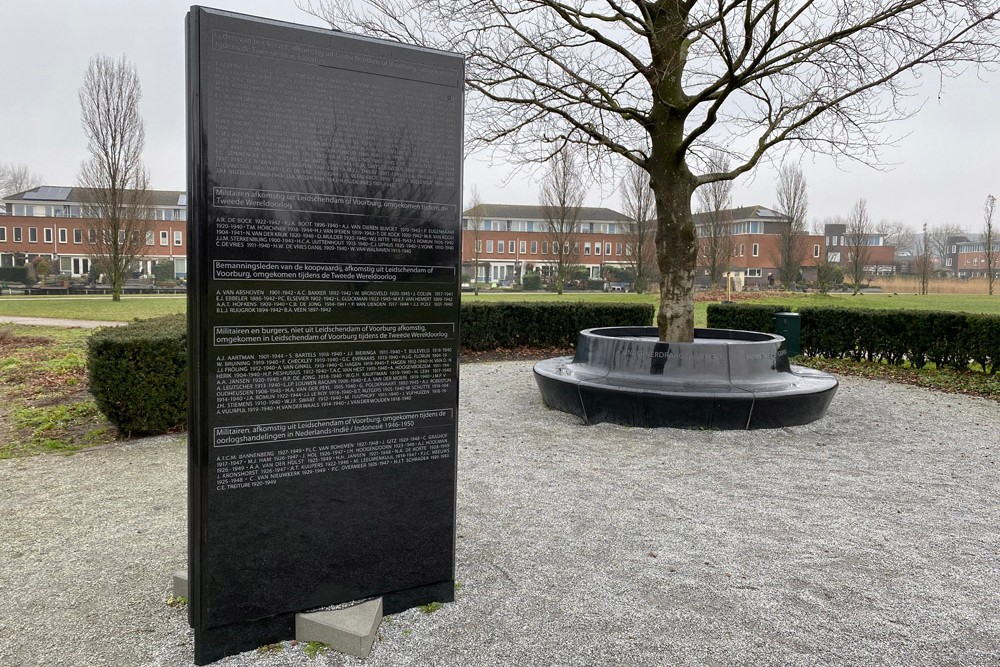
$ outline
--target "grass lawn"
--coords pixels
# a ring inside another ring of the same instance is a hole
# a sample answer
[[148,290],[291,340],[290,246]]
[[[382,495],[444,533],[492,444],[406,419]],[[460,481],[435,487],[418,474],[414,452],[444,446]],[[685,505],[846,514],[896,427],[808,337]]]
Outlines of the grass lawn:
[[31,326],[1,325],[0,330],[0,459],[50,452],[69,452],[108,443],[114,439],[114,428],[99,412],[87,389],[86,356],[86,341],[92,330]]
[[56,318],[106,321],[131,321],[135,319],[145,319],[170,314],[186,312],[186,296],[123,295],[121,301],[115,303],[109,295],[93,296],[0,296],[0,316]]
[[[107,296],[0,297],[0,316],[45,317],[107,321],[128,321],[186,312],[186,297],[180,296],[124,295],[121,302],[114,302]],[[798,294],[779,293],[758,295],[740,294],[740,298],[751,298],[762,303],[788,304],[795,310],[804,306],[828,306],[895,309],[916,309],[979,313],[1000,315],[1000,296],[949,294],[914,295],[864,294],[853,296],[846,294]],[[485,291],[477,296],[470,293],[462,293],[462,302],[535,301],[643,303],[658,306],[656,294],[568,292],[560,296],[549,292],[531,292]],[[695,327],[706,327],[706,311],[709,301],[698,301],[695,305]]]
[[784,293],[773,296],[764,296],[759,303],[789,304],[792,308],[830,306],[852,308],[926,310],[1000,315],[1000,295],[932,294],[924,295],[881,293],[871,293],[854,296],[847,294],[791,294]]

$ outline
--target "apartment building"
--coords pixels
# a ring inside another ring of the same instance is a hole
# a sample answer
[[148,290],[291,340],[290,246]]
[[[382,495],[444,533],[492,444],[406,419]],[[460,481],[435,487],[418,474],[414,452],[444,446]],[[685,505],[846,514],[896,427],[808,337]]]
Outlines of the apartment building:
[[[0,215],[0,266],[22,266],[37,257],[43,257],[52,262],[54,273],[76,277],[89,275],[93,259],[89,249],[96,231],[87,222],[87,209],[81,188],[54,186],[42,186],[6,197],[2,202],[6,212]],[[149,215],[153,223],[146,239],[147,251],[136,270],[147,275],[151,274],[153,265],[159,260],[173,260],[175,277],[186,277],[187,261],[186,193],[179,191],[150,191],[151,201]]]
[[[467,210],[463,216],[462,272],[479,282],[504,283],[528,271],[537,271],[548,276],[556,265],[557,250],[552,246],[552,237],[541,206],[497,204],[481,204],[478,209]],[[586,267],[590,278],[600,279],[606,266],[628,267],[631,254],[627,220],[623,214],[608,208],[582,207],[565,262]],[[477,233],[479,250],[478,276],[475,267]],[[477,219],[480,225],[478,234],[476,230]]]

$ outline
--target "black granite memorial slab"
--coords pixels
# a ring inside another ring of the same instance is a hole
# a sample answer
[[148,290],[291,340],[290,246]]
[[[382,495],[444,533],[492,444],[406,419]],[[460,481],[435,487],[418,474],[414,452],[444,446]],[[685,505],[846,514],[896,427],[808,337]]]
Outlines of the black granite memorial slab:
[[427,602],[453,600],[455,522],[463,79],[461,56],[193,6],[187,18],[189,121],[189,459],[189,547],[190,613],[197,665],[292,636],[295,612],[381,594],[387,614]]

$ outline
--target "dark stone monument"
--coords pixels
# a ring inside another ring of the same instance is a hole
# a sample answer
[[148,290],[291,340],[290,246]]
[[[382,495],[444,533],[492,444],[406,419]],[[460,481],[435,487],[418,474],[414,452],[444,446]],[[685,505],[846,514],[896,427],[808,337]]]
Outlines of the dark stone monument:
[[422,603],[453,600],[455,522],[463,81],[464,62],[460,56],[194,6],[188,16],[189,270],[190,423],[189,536],[190,613],[197,664],[294,636],[295,612],[380,595],[387,615]]
[[833,375],[789,364],[784,337],[772,334],[720,329],[696,329],[693,343],[660,343],[656,327],[608,327],[581,331],[575,356],[550,359],[535,364],[534,375],[546,405],[579,416],[588,424],[611,422],[630,426],[655,427],[733,429],[774,428],[810,423],[824,416],[839,384]]

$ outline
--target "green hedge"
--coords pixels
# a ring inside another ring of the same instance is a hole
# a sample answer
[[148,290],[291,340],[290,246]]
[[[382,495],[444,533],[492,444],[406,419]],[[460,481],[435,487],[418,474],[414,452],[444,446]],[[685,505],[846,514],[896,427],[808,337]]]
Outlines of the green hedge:
[[770,305],[750,303],[720,303],[707,306],[707,323],[709,328],[729,329],[773,333],[773,315],[778,312],[788,312],[790,308],[786,305]]
[[579,330],[604,326],[651,326],[655,307],[647,304],[530,303],[515,302],[461,304],[461,347],[476,351],[524,346],[541,348],[558,347],[575,347]]
[[123,327],[99,329],[88,340],[87,362],[90,390],[99,409],[123,434],[141,434],[160,433],[185,423],[187,411],[187,340],[186,319],[184,315],[172,315],[138,322]]
[[[799,310],[802,353],[808,355],[891,363],[898,366],[908,362],[918,369],[931,362],[940,367],[967,369],[970,363],[979,364],[986,373],[995,374],[1000,367],[1000,316],[934,311],[857,309],[822,307],[804,307]],[[773,313],[783,311],[786,307],[755,304],[713,304],[708,307],[708,325],[714,328],[729,328],[773,332]]]
[[29,283],[28,270],[28,266],[19,266],[15,267],[0,267],[0,281],[4,282],[25,283]]
[[[185,423],[187,408],[187,338],[185,315],[171,315],[137,322],[123,327],[97,330],[89,339],[87,361],[90,389],[100,410],[123,434],[160,433]],[[486,304],[462,304],[461,309],[461,346],[473,350],[482,350],[522,346],[543,347],[575,347],[579,330],[601,326],[648,326],[652,323],[653,306],[638,304],[490,303]]]

